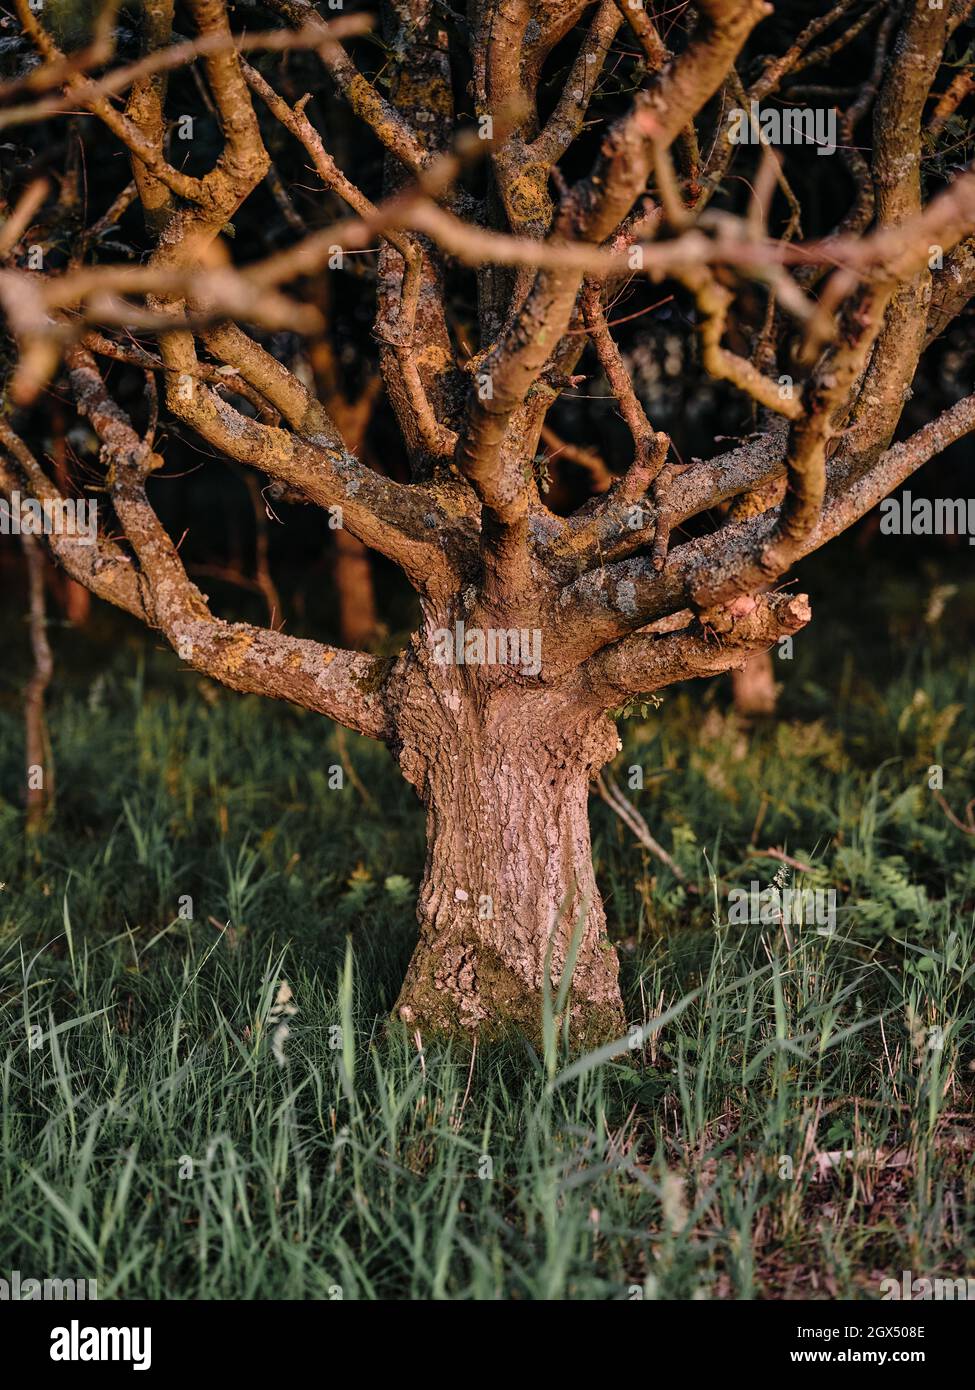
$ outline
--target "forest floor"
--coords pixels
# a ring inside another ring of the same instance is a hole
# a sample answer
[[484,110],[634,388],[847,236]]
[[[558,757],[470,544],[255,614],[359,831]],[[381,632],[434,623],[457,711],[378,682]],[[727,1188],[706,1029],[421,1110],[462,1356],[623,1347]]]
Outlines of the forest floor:
[[[340,732],[318,717],[226,692],[186,672],[151,639],[98,614],[90,634],[52,627],[58,674],[50,701],[58,799],[48,830],[29,843],[23,831],[20,687],[26,675],[26,629],[9,616],[0,711],[0,1275],[97,1279],[99,1298],[552,1299],[882,1297],[887,1280],[975,1275],[975,837],[957,824],[975,790],[975,673],[950,592],[915,582],[856,628],[839,595],[775,669],[783,687],[780,717],[746,730],[730,711],[726,682],[673,689],[657,711],[625,720],[614,776],[689,879],[683,886],[594,794],[594,853],[631,1019],[656,1019],[639,1049],[573,1058],[553,1027],[538,1050],[518,1040],[466,1052],[417,1044],[386,1025],[415,937],[414,898],[423,860],[423,813],[384,749]],[[835,894],[835,930],[729,921],[733,889],[774,884]]]

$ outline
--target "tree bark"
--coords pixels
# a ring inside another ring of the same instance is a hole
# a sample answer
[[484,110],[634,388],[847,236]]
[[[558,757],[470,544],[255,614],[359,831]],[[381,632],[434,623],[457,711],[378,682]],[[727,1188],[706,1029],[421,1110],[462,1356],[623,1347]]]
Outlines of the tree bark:
[[427,861],[418,901],[419,940],[394,1012],[411,1030],[496,1035],[510,1028],[539,1037],[545,970],[556,995],[576,932],[578,942],[568,1006],[570,1035],[578,1043],[601,1041],[625,1030],[616,953],[606,935],[606,920],[593,872],[587,803],[590,778],[618,749],[615,725],[571,688],[537,690],[506,669],[438,664],[418,636],[398,670],[396,753],[405,776],[416,789],[427,809]]

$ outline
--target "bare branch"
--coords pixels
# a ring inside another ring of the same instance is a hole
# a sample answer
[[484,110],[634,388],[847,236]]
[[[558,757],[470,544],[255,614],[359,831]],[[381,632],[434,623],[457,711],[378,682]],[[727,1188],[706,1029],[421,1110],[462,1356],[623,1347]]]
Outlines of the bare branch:
[[528,145],[527,160],[544,165],[554,164],[566,151],[582,130],[587,110],[599,80],[605,61],[623,19],[617,11],[616,0],[601,0],[588,32],[570,70],[561,96],[540,134]]
[[[368,31],[371,24],[369,15],[347,15],[298,30],[257,32],[250,34],[205,33],[192,40],[157,48],[136,62],[113,70],[98,80],[88,80],[81,90],[86,102],[121,95],[132,86],[150,86],[150,79],[158,78],[201,57],[229,52],[289,52],[321,47],[323,42],[321,25],[325,25],[330,42],[346,39]],[[109,56],[102,47],[93,46],[78,54],[52,56],[50,61],[31,71],[23,80],[0,89],[0,100],[20,85],[27,89],[48,88],[79,79],[80,74],[100,65]],[[31,123],[68,111],[79,102],[79,91],[72,87],[61,96],[0,111],[0,129]],[[157,13],[173,7],[169,0],[151,0],[143,6]]]
[[658,634],[635,634],[591,657],[586,669],[604,700],[615,701],[634,693],[651,693],[677,681],[719,674],[733,667],[742,667],[753,653],[766,649],[782,636],[792,635],[811,620],[811,610],[806,596],[775,593],[740,600],[723,614],[724,620],[720,627],[695,621],[680,630]]
[[628,827],[638,841],[666,866],[678,881],[690,892],[697,892],[696,886],[689,884],[687,876],[651,833],[644,817],[623,794],[618,784],[608,771],[603,771],[596,779],[596,786],[601,798]]
[[86,415],[100,439],[114,507],[138,562],[139,581],[147,620],[162,631],[181,658],[196,669],[240,691],[284,699],[328,715],[351,728],[378,739],[388,736],[388,717],[383,703],[382,684],[391,662],[242,624],[228,624],[213,617],[204,597],[188,577],[174,545],[151,508],[146,495],[146,478],[161,464],[107,393],[92,357],[82,347],[74,347],[69,356],[72,386],[81,411]]
[[[583,575],[566,586],[560,594],[558,639],[561,644],[578,644],[593,652],[625,634],[694,605],[696,595],[719,575],[730,577],[766,549],[780,522],[777,510],[742,521],[672,549],[662,572],[658,574],[645,557],[620,561]],[[975,396],[966,397],[906,440],[889,448],[871,469],[851,484],[844,482],[841,458],[827,470],[832,486],[817,522],[798,544],[792,562],[817,549],[858,520],[905,481],[916,470],[955,441],[975,429]],[[719,620],[715,612],[707,613],[708,621]],[[694,471],[685,479],[690,488]]]
[[285,18],[298,30],[307,27],[312,33],[319,32],[323,40],[318,52],[322,62],[356,115],[368,124],[379,140],[411,173],[419,173],[427,161],[427,155],[416,135],[396,108],[388,102],[358,70],[336,41],[327,24],[307,0],[264,0],[268,7]]
[[706,266],[689,266],[674,272],[674,277],[694,294],[700,315],[699,328],[703,366],[711,376],[728,381],[767,409],[792,420],[798,420],[803,414],[802,403],[789,387],[785,392],[779,384],[766,377],[753,363],[723,347],[721,341],[724,333],[728,311],[733,301],[733,294],[720,283]]
[[[71,577],[101,598],[145,621],[146,615],[136,575],[130,559],[120,548],[99,534],[92,545],[82,535],[55,529],[45,540],[54,557]],[[35,458],[5,420],[0,416],[0,441],[9,458],[13,460],[29,489],[29,496],[50,508],[59,507],[62,497],[46,476]],[[0,486],[10,502],[23,486],[14,468],[0,462]]]

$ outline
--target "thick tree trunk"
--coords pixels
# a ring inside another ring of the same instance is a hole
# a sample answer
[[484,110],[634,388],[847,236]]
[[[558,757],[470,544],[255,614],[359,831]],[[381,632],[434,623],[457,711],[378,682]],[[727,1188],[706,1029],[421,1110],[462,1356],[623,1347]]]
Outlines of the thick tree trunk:
[[428,855],[418,903],[419,939],[395,1012],[405,1025],[425,1031],[496,1035],[510,1028],[538,1037],[546,968],[556,994],[576,930],[579,939],[568,1005],[571,1035],[577,1043],[593,1043],[620,1034],[624,1025],[616,954],[606,935],[605,917],[594,879],[588,818],[590,776],[614,754],[618,745],[614,724],[566,690],[531,688],[518,674],[464,666],[439,666],[417,640],[402,667],[397,750],[404,773],[427,807]]

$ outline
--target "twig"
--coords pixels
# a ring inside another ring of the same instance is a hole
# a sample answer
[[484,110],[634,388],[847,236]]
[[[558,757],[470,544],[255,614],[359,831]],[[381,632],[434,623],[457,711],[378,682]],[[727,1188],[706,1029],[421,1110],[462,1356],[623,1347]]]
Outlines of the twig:
[[595,780],[600,796],[627,825],[639,842],[665,865],[688,892],[698,893],[697,887],[689,882],[685,873],[652,835],[643,816],[626,798],[611,775],[606,772],[598,774]]
[[954,813],[944,797],[941,793],[935,791],[935,798],[938,803],[951,823],[967,835],[975,835],[975,797],[967,803],[965,814],[965,821],[960,820]]
[[753,857],[771,858],[799,871],[806,872],[813,872],[813,866],[790,856],[780,849],[772,848],[761,850],[749,845],[749,854]]

